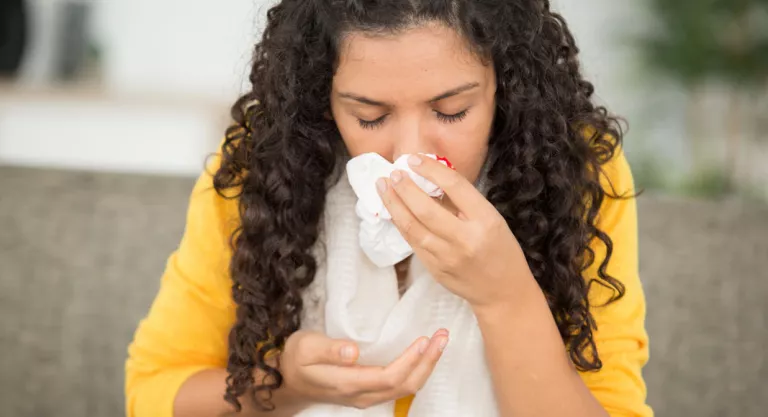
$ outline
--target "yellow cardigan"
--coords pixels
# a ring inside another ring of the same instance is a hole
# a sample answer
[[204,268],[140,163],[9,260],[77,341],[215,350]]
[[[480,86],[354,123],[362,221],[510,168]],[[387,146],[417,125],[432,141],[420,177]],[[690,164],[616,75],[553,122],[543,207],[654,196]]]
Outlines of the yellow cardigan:
[[[213,189],[211,176],[205,172],[199,179],[191,195],[185,232],[179,247],[169,258],[159,291],[147,317],[140,323],[128,351],[126,367],[126,408],[128,417],[172,417],[174,398],[181,385],[192,375],[205,369],[226,367],[228,333],[235,319],[235,305],[231,297],[231,283],[228,270],[231,253],[228,242],[231,233],[238,224],[237,201],[220,198]],[[581,375],[587,386],[611,416],[633,416],[650,417],[653,413],[646,403],[646,388],[640,371],[648,359],[648,341],[644,326],[645,302],[638,274],[637,218],[635,199],[615,200],[606,198],[599,215],[599,225],[612,239],[615,250],[607,271],[625,284],[626,294],[622,299],[606,307],[591,307],[598,327],[595,337],[603,368],[598,372],[588,372]],[[604,167],[606,175],[602,182],[609,188],[607,177],[619,194],[633,191],[633,179],[624,155],[620,153]],[[596,269],[605,252],[604,246],[596,242],[592,246],[598,256],[586,276],[596,277]],[[406,417],[412,397],[397,401],[395,417]],[[593,286],[593,306],[599,304],[607,294],[600,286]]]

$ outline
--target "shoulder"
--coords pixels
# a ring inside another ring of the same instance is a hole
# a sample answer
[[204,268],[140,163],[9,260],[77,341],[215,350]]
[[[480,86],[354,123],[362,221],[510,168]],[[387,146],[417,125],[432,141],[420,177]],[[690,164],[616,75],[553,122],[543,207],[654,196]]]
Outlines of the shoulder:
[[617,146],[612,157],[607,162],[601,166],[600,179],[601,184],[604,190],[609,194],[617,196],[630,196],[635,194],[633,174],[632,174],[630,165],[626,157],[622,146]]
[[188,206],[184,234],[178,248],[169,261],[170,275],[181,279],[193,287],[201,290],[201,296],[213,304],[223,307],[231,307],[231,282],[229,270],[232,257],[231,239],[239,227],[239,199],[235,196],[221,195],[213,186],[213,178],[219,165],[220,155],[213,155],[209,159],[205,169],[198,178],[191,193]]
[[221,164],[221,154],[217,153],[210,156],[203,171],[198,178],[191,193],[187,218],[188,228],[195,223],[200,223],[201,229],[209,233],[219,234],[228,237],[239,228],[239,198],[237,189],[224,190],[220,193],[214,186],[214,177]]

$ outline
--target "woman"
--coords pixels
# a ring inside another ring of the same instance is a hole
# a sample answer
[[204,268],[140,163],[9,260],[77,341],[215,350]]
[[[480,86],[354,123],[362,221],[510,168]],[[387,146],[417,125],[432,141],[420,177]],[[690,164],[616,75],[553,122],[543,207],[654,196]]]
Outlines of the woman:
[[[339,260],[315,248],[325,248],[324,234],[342,233],[324,219],[337,202],[332,190],[344,188],[343,169],[347,159],[374,151],[391,162],[405,154],[433,153],[452,161],[455,171],[424,156],[409,159],[411,169],[444,189],[447,198],[432,200],[399,170],[379,182],[379,192],[396,226],[416,253],[393,268],[407,299],[411,266],[422,265],[433,282],[469,307],[482,344],[474,356],[484,361],[472,378],[457,366],[450,396],[488,382],[495,401],[477,403],[477,415],[524,416],[649,416],[641,370],[648,357],[644,326],[644,299],[637,272],[636,216],[631,174],[620,148],[622,135],[617,119],[589,101],[594,87],[580,76],[576,45],[562,18],[551,11],[547,0],[390,0],[386,1],[284,0],[269,11],[263,40],[256,46],[251,76],[252,89],[233,106],[234,125],[228,130],[212,175],[203,174],[192,194],[185,235],[178,250],[171,256],[159,294],[130,347],[127,368],[127,409],[130,416],[208,416],[239,412],[251,415],[344,415],[349,409],[362,415],[389,403],[395,416],[404,417],[414,410],[437,373],[445,371],[440,356],[464,344],[451,327],[417,338],[390,363],[361,364],[362,346],[354,340],[334,339],[306,323],[339,305],[329,302],[319,308],[305,297],[326,263]],[[357,257],[358,247],[335,257]],[[338,405],[334,412],[322,414],[322,405]]]

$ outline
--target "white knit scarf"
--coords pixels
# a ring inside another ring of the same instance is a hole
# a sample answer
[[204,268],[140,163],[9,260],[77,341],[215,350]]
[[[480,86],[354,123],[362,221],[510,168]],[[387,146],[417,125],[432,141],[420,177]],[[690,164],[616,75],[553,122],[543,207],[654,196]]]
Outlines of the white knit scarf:
[[[450,330],[450,341],[428,381],[416,395],[409,412],[409,417],[466,417],[470,416],[493,417],[498,415],[490,377],[484,357],[483,343],[476,319],[468,303],[436,282],[415,255],[410,266],[411,284],[401,299],[394,267],[377,268],[367,257],[358,244],[359,220],[355,213],[356,197],[344,175],[328,193],[321,240],[326,250],[318,250],[318,268],[314,282],[304,295],[303,328],[325,332],[329,337],[354,340],[360,348],[360,365],[386,365],[398,357],[420,336],[430,336],[441,327]],[[363,410],[333,405],[316,405],[300,413],[299,417],[393,417],[394,401]]]

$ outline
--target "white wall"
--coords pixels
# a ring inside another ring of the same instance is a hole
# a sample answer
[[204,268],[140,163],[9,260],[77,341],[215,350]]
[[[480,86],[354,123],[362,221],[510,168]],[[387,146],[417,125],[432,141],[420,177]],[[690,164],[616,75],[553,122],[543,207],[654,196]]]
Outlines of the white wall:
[[269,0],[125,0],[93,1],[92,32],[103,50],[103,90],[95,92],[76,88],[70,93],[57,87],[51,89],[52,67],[51,53],[54,46],[57,22],[57,6],[69,0],[30,0],[32,31],[31,48],[23,64],[22,89],[10,91],[0,88],[0,163],[85,169],[194,175],[200,171],[205,156],[214,149],[222,136],[229,107],[244,88],[252,46],[258,37]]
[[258,36],[257,17],[264,14],[266,1],[242,0],[217,1],[213,0],[114,0],[97,3],[97,24],[95,30],[102,35],[105,53],[104,72],[105,80],[110,90],[117,92],[152,92],[179,93],[230,101],[241,89],[242,82],[247,79],[247,67],[252,47]]
[[251,47],[260,34],[266,10],[274,0],[229,0],[225,1],[203,0],[28,0],[32,30],[29,50],[23,64],[22,81],[25,85],[39,86],[51,82],[52,59],[59,22],[58,9],[66,3],[90,3],[92,7],[90,33],[104,52],[103,68],[106,85],[112,92],[181,94],[207,98],[231,100],[233,94],[241,91],[250,57]]
[[180,107],[86,100],[76,101],[48,100],[30,100],[12,104],[0,102],[0,162],[22,165],[109,171],[151,173],[178,175],[196,175],[201,172],[205,156],[214,149],[217,139],[222,136],[221,126],[206,108]]

